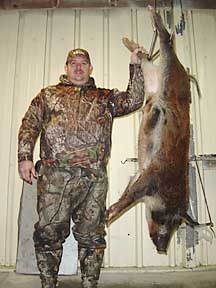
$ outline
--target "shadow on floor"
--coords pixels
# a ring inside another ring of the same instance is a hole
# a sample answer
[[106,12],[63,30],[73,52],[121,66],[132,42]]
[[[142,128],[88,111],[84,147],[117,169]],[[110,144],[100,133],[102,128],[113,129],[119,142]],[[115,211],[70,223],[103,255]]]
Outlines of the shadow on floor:
[[[121,269],[117,270],[118,269],[113,270],[107,269],[102,270],[98,288],[162,288],[216,288],[216,267],[205,269],[186,269],[169,271],[171,270],[160,270],[154,271],[142,269],[126,270],[122,271]],[[39,276],[33,275],[16,274],[14,271],[0,271],[0,288],[41,288]],[[80,273],[79,275],[67,276],[59,276],[59,288],[80,288]]]

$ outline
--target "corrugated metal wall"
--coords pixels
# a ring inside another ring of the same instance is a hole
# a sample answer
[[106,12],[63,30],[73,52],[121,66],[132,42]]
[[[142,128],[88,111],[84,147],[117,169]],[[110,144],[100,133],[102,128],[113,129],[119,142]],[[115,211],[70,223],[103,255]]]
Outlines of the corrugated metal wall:
[[[94,76],[98,86],[125,89],[128,81],[128,65],[130,53],[121,45],[121,38],[125,36],[132,38],[149,49],[153,33],[148,13],[144,8],[136,9],[123,8],[125,9],[106,9],[75,10],[69,9],[22,11],[0,11],[0,82],[0,113],[1,117],[0,126],[0,161],[1,165],[0,174],[0,192],[1,196],[0,207],[0,265],[14,265],[16,258],[17,236],[17,221],[22,183],[17,172],[17,132],[23,116],[31,100],[42,87],[51,84],[58,82],[58,76],[64,72],[64,66],[65,58],[69,49],[79,46],[85,48],[90,52],[94,68]],[[216,99],[215,94],[214,73],[216,65],[215,53],[216,49],[216,11],[201,11],[197,10],[186,12],[186,31],[183,37],[177,37],[177,49],[179,57],[185,65],[190,68],[191,73],[198,77],[203,97],[199,99],[193,86],[192,112],[191,116],[194,127],[196,153],[215,153],[216,141],[214,130]],[[105,266],[138,266],[191,266],[216,264],[215,239],[211,245],[205,240],[197,241],[194,250],[188,252],[185,247],[184,226],[181,230],[181,238],[175,235],[170,245],[168,255],[158,255],[149,238],[147,226],[145,220],[145,209],[143,204],[139,204],[111,226],[107,233],[108,248],[105,257]],[[134,115],[115,120],[113,132],[113,147],[109,167],[110,189],[108,197],[108,205],[118,199],[136,168],[134,163],[121,164],[127,157],[136,157],[136,139],[139,121],[139,112]],[[215,205],[216,199],[214,191],[216,175],[215,167],[201,170],[204,181],[213,219],[216,223]],[[208,220],[199,181],[197,181],[197,187],[199,202],[199,220],[203,222]],[[175,10],[175,21],[179,22],[179,12]],[[37,160],[38,146],[34,154]]]

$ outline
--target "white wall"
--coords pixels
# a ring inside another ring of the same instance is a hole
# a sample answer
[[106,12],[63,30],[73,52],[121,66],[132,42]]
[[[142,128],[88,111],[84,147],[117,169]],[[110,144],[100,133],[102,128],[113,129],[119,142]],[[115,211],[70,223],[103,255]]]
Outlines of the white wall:
[[[105,10],[100,9],[80,10],[67,9],[23,11],[0,11],[0,79],[1,83],[0,88],[0,133],[1,137],[0,146],[0,191],[1,195],[0,208],[0,265],[14,265],[16,259],[17,237],[17,220],[22,183],[17,172],[17,132],[23,116],[31,100],[42,87],[51,84],[57,83],[59,75],[64,72],[64,63],[68,50],[79,46],[88,50],[91,56],[94,67],[94,76],[98,86],[110,88],[116,87],[122,90],[126,89],[128,78],[128,64],[130,54],[121,42],[121,38],[125,36],[132,38],[149,49],[153,33],[149,16],[145,9],[114,8]],[[215,111],[216,104],[215,72],[216,60],[215,54],[216,48],[216,11],[205,11],[198,10],[186,12],[186,30],[183,37],[178,36],[176,44],[179,57],[186,67],[197,77],[201,87],[203,97],[199,99],[193,87],[193,93],[191,109],[191,119],[195,129],[195,142],[197,154],[215,153],[216,145],[216,138],[214,132]],[[105,266],[176,266],[187,265],[187,253],[183,236],[180,241],[174,236],[167,256],[158,255],[148,235],[148,231],[145,219],[145,209],[143,204],[139,204],[114,223],[107,232],[108,247],[105,257]],[[139,121],[139,113],[130,116],[115,120],[113,132],[113,147],[109,167],[110,190],[107,201],[108,205],[118,199],[136,168],[133,163],[122,165],[121,162],[127,158],[136,156],[136,139]],[[191,265],[210,264],[216,264],[215,239],[212,245],[203,240],[196,245],[193,255]],[[202,171],[214,221],[216,222],[215,208],[216,198],[214,190],[216,173],[214,167]],[[201,223],[208,220],[199,182],[197,184],[199,200],[199,215]],[[178,11],[175,14],[176,22],[180,21]],[[37,160],[38,146],[34,154]]]

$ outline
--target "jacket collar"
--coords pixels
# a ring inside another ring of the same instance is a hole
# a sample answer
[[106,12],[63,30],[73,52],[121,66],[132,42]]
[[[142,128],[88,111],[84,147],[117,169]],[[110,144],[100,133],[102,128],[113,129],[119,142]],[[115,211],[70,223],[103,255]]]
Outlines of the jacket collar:
[[96,88],[95,81],[93,77],[90,77],[87,83],[81,85],[77,85],[71,82],[67,77],[68,76],[64,74],[62,75],[61,75],[59,79],[60,81],[59,85],[70,86],[74,87],[89,88]]

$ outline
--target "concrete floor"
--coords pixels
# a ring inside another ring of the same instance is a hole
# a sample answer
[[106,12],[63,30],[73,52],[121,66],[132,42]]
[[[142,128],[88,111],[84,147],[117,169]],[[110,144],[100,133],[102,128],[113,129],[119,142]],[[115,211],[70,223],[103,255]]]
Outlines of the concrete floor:
[[[102,270],[98,288],[142,288],[146,287],[151,288],[159,288],[157,287],[167,288],[216,288],[216,267],[209,267],[205,268],[185,269],[139,269],[104,269]],[[17,274],[12,270],[0,270],[0,288],[40,288],[40,281],[38,276],[34,275],[29,275]],[[59,288],[80,288],[80,274],[73,276],[59,276]]]

